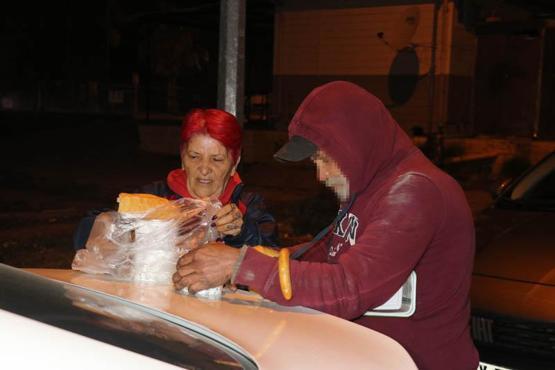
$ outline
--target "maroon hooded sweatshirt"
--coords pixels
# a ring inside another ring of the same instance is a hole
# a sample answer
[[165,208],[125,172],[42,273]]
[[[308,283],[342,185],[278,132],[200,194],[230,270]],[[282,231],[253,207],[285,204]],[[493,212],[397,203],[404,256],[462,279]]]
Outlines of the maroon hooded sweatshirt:
[[[415,146],[390,115],[379,99],[354,84],[338,81],[318,87],[308,95],[297,111],[289,126],[289,136],[297,135],[310,140],[334,159],[349,181],[351,195],[356,195],[355,202],[329,235],[316,244],[298,261],[290,261],[293,299],[285,301],[280,290],[276,259],[248,249],[234,278],[234,283],[246,285],[266,298],[284,305],[300,305],[314,308],[355,322],[390,336],[404,346],[421,370],[430,369],[475,370],[478,365],[478,356],[469,333],[469,292],[474,252],[474,232],[472,216],[464,194],[457,182],[432,164]],[[417,273],[416,310],[412,316],[404,318],[362,316],[366,311],[381,305],[401,287],[413,270]]]

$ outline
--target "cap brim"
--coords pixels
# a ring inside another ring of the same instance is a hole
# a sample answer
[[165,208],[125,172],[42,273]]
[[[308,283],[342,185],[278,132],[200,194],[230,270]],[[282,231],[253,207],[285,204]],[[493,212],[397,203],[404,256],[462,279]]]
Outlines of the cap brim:
[[292,136],[286,144],[284,144],[280,150],[273,155],[277,160],[295,162],[303,160],[309,157],[315,153],[318,149],[316,145],[310,141],[300,136]]

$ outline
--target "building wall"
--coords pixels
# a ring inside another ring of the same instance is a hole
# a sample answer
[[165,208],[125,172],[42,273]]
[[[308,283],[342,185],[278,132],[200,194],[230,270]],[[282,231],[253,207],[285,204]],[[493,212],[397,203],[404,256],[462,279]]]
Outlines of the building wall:
[[[284,8],[276,14],[274,62],[274,77],[273,116],[278,128],[285,128],[303,98],[315,87],[323,83],[338,79],[347,80],[362,85],[381,99],[404,129],[419,125],[426,129],[433,120],[434,125],[454,122],[455,127],[468,126],[471,78],[473,72],[474,44],[462,27],[455,27],[456,22],[455,9],[452,2],[445,1],[438,12],[436,60],[436,71],[433,91],[429,74],[432,57],[432,41],[434,21],[434,4],[415,1],[409,4],[405,0],[404,5],[388,5],[381,1],[378,5],[354,8],[314,9]],[[400,49],[412,43],[418,60],[417,72],[418,77],[412,97],[400,105],[391,99],[391,82],[392,68]],[[454,93],[449,95],[450,84],[454,86]],[[461,44],[453,46],[453,40]],[[449,113],[452,105],[454,114]]]
[[451,25],[448,43],[443,49],[449,50],[450,56],[450,63],[448,75],[447,103],[442,105],[446,110],[445,115],[440,118],[440,122],[443,122],[448,133],[459,134],[472,134],[476,131],[473,123],[474,115],[473,98],[474,94],[473,89],[473,83],[476,59],[477,40],[475,35],[466,30],[462,24],[457,21],[457,13],[455,7],[449,6],[449,12],[450,22],[447,23]]
[[541,102],[540,115],[538,121],[538,137],[555,139],[555,104],[552,103],[555,101],[555,20],[552,20],[546,27],[544,34],[544,43],[542,53],[543,54],[541,80],[542,80]]
[[480,61],[476,68],[475,95],[475,123],[480,133],[492,135],[514,135],[526,137],[533,137],[538,116],[539,82],[539,73],[541,65],[541,51],[543,40],[539,37],[534,38],[516,34],[488,34],[480,37],[478,43],[478,57]]

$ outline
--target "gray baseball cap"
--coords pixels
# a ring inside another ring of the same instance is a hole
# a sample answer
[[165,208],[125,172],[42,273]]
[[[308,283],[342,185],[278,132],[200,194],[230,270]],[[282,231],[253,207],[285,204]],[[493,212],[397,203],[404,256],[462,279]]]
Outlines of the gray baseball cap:
[[287,143],[282,146],[279,151],[274,154],[274,158],[278,160],[284,161],[295,162],[303,160],[309,157],[315,153],[319,148],[312,142],[300,136],[292,136]]

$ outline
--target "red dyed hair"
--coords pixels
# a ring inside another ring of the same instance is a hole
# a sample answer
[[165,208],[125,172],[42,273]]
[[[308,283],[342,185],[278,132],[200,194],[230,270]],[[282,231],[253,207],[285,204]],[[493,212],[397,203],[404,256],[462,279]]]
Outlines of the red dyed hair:
[[241,150],[242,134],[241,128],[235,116],[225,111],[218,109],[194,109],[185,116],[182,124],[181,133],[181,150],[194,134],[205,134],[218,141],[229,150],[234,161],[236,162],[239,156]]

